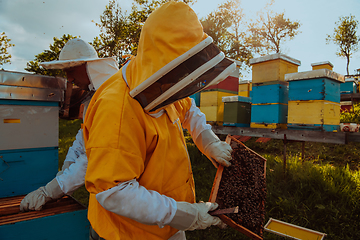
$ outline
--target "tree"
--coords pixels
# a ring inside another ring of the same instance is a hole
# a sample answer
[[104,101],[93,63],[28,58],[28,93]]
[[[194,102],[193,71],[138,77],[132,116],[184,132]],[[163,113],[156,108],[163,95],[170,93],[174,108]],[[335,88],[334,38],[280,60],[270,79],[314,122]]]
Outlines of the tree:
[[327,45],[331,42],[338,45],[339,49],[336,53],[339,57],[343,57],[347,59],[346,71],[349,76],[349,65],[352,54],[358,50],[358,45],[360,41],[360,37],[356,35],[356,30],[358,26],[359,22],[356,20],[354,16],[350,15],[351,16],[339,17],[339,21],[335,22],[336,26],[332,35],[328,35],[326,39]]
[[281,43],[284,41],[293,39],[299,32],[298,30],[301,25],[299,21],[292,22],[289,18],[285,18],[285,12],[279,13],[275,13],[269,9],[273,2],[272,2],[266,6],[263,11],[259,12],[257,21],[249,24],[249,29],[252,34],[252,41],[258,52],[262,54],[265,52],[268,54],[271,52],[281,53]]
[[28,71],[36,73],[37,74],[53,76],[59,76],[66,77],[65,73],[61,70],[57,69],[46,69],[40,66],[41,61],[42,62],[46,62],[51,61],[58,60],[60,53],[66,42],[72,39],[77,38],[76,35],[74,38],[71,34],[66,35],[64,34],[60,39],[56,37],[53,38],[54,42],[53,44],[50,44],[50,50],[46,50],[43,52],[39,54],[35,55],[35,57],[34,61],[29,61],[27,64],[27,68],[24,69]]
[[0,33],[0,65],[2,65],[6,63],[10,63],[11,54],[8,53],[8,48],[15,46],[14,44],[10,43],[11,39],[8,38],[5,34],[5,32],[1,32],[3,33]]
[[[110,0],[103,13],[100,17],[100,23],[95,23],[100,29],[100,33],[99,37],[94,38],[93,44],[100,55],[100,57],[106,57],[115,56],[120,65],[125,61],[121,56],[128,54],[136,55],[141,29],[148,16],[158,7],[162,4],[170,0],[134,0],[131,11],[128,15],[127,11],[123,11],[116,0]],[[193,0],[183,0],[184,3],[190,4],[194,2]]]
[[246,36],[246,26],[245,15],[242,8],[240,6],[240,0],[228,0],[228,1],[220,5],[216,10],[212,12],[205,18],[201,20],[204,30],[207,34],[213,38],[214,42],[225,54],[228,57],[248,64],[249,60],[253,57],[249,43]]

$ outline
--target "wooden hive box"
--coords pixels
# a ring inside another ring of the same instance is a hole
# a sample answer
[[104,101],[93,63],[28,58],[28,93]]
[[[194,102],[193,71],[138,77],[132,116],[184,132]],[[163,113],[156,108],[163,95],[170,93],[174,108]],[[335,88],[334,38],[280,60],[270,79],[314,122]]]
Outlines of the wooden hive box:
[[63,92],[65,88],[65,80],[60,78],[31,74],[3,71],[0,71],[0,131],[1,135],[0,142],[0,197],[6,197],[26,194],[49,182],[56,174],[58,170],[58,133],[59,103],[63,97]]
[[311,64],[312,68],[312,70],[322,69],[326,69],[333,70],[333,64],[332,64],[328,61],[323,61],[325,62],[321,62],[313,63]]
[[291,73],[298,72],[298,68],[301,64],[300,61],[292,58],[283,54],[278,53],[276,54],[269,55],[262,57],[250,59],[250,64],[252,67],[252,83],[258,83],[272,81],[285,81],[285,74]]
[[247,147],[235,138],[229,135],[226,140],[233,149],[232,158],[230,167],[219,166],[215,178],[210,196],[210,202],[217,202],[220,209],[239,207],[239,213],[224,214],[219,215],[223,222],[249,237],[257,240],[262,239],[265,214],[266,188],[266,159]]
[[288,123],[287,125],[288,129],[303,130],[328,131],[330,132],[335,131],[339,131],[340,117],[340,103],[322,100],[315,100],[311,101],[289,101],[288,112]]
[[252,90],[252,103],[255,104],[279,103],[286,104],[288,103],[289,85],[289,83],[282,81],[272,81],[274,82],[256,83],[254,84]]
[[250,123],[251,128],[261,128],[282,129],[286,129],[287,125],[288,109],[288,104],[276,103],[270,104],[272,103],[267,103],[269,104],[252,104],[251,109],[251,125]]
[[229,97],[223,97],[222,100],[224,103],[224,120],[223,125],[226,126],[247,127],[250,127],[251,115],[251,98],[247,97],[235,96],[231,96]]
[[72,198],[67,196],[54,202],[48,202],[41,211],[20,212],[19,205],[24,196],[16,196],[14,197],[0,198],[0,240],[26,239],[31,240],[46,239],[57,240],[70,239],[85,240],[89,239],[89,229],[90,225],[87,219],[87,211],[86,207],[82,205]]
[[194,99],[195,103],[197,107],[200,107],[200,92],[198,92],[190,96],[190,98]]
[[216,91],[208,90],[210,91],[202,91],[200,95],[200,109],[206,116],[206,120],[209,122],[215,122],[222,125],[223,124],[224,110],[224,104],[222,101],[222,97],[229,96],[236,96],[237,94],[236,92],[232,92]]
[[346,79],[345,82],[340,84],[340,94],[346,94],[357,93],[357,84],[356,84],[354,79]]
[[249,81],[240,81],[238,89],[238,95],[244,97],[250,97],[250,93],[252,90],[252,83]]
[[335,102],[340,102],[340,84],[344,82],[344,76],[327,69],[320,69],[316,70],[289,74],[286,74],[285,78],[289,83],[289,101],[293,101],[302,100],[306,101],[309,100],[323,100]]

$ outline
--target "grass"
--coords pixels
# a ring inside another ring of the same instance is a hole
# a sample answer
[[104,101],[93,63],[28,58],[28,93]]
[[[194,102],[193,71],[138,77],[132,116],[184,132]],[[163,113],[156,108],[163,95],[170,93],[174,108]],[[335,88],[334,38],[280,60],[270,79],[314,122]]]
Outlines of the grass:
[[[360,164],[358,156],[360,143],[352,143],[345,145],[313,143],[309,142],[305,143],[305,160],[300,159],[301,143],[292,143],[287,145],[287,164],[286,172],[283,171],[283,143],[279,140],[272,140],[266,143],[256,143],[254,138],[244,143],[249,147],[263,156],[267,159],[267,196],[265,221],[267,221],[270,217],[290,223],[322,232],[327,234],[326,240],[334,240],[359,239],[360,220]],[[197,201],[208,201],[213,181],[216,171],[212,164],[197,148],[192,142],[191,137],[187,136],[187,143],[193,169],[196,187]],[[203,230],[187,231],[187,239],[191,240],[202,239],[220,239],[224,240],[237,239],[250,239],[231,228],[223,230],[213,227]],[[80,127],[80,121],[66,121],[60,120],[59,165],[61,166],[67,151]],[[88,195],[84,187],[74,192],[74,197],[87,206]],[[286,239],[273,234],[264,232],[264,239]]]

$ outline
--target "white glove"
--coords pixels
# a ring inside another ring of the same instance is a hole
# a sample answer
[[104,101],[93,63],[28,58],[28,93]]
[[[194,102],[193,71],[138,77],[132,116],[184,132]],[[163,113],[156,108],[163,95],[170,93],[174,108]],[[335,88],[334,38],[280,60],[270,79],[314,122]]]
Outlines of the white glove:
[[223,223],[220,218],[211,216],[208,212],[214,210],[218,207],[218,203],[205,202],[207,203],[201,202],[192,204],[187,202],[177,202],[177,210],[173,219],[169,224],[169,226],[173,227],[180,230],[186,230],[205,229],[213,225],[223,226]]
[[64,194],[61,189],[56,179],[54,178],[53,180],[49,182],[46,186],[38,188],[38,189],[26,195],[20,204],[20,211],[25,212],[23,211],[36,210],[41,210],[43,206],[47,202],[53,199],[57,199],[63,196]]
[[218,167],[218,164],[220,164],[227,167],[231,165],[230,160],[232,159],[231,155],[232,149],[229,144],[225,142],[220,140],[213,132],[213,131],[209,129],[202,132],[200,134],[195,141],[195,143],[201,152],[203,153],[211,160],[215,167]]

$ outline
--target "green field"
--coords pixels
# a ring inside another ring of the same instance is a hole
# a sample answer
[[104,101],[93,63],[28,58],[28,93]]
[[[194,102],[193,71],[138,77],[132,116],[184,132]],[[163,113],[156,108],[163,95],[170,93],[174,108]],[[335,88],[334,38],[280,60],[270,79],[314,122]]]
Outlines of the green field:
[[[287,167],[285,173],[283,167],[283,144],[281,140],[272,140],[266,143],[258,143],[252,139],[244,143],[249,147],[267,159],[267,198],[265,223],[270,217],[328,234],[325,239],[343,240],[349,239],[360,239],[360,188],[360,163],[358,154],[360,147],[360,143],[351,143],[346,145],[311,143],[305,143],[305,158],[303,162],[301,158],[301,143],[292,143],[287,146]],[[216,170],[211,163],[199,151],[192,141],[190,136],[187,136],[187,143],[195,178],[197,201],[208,201]],[[60,120],[59,139],[59,167],[61,167],[68,149],[74,140],[81,123],[79,120],[71,121]],[[223,230],[214,227],[205,230],[187,231],[187,239],[220,239],[224,240],[233,239],[250,239],[231,228]],[[81,188],[72,195],[86,206],[88,202],[88,194],[85,188]],[[264,239],[286,239],[270,233],[264,233]]]

